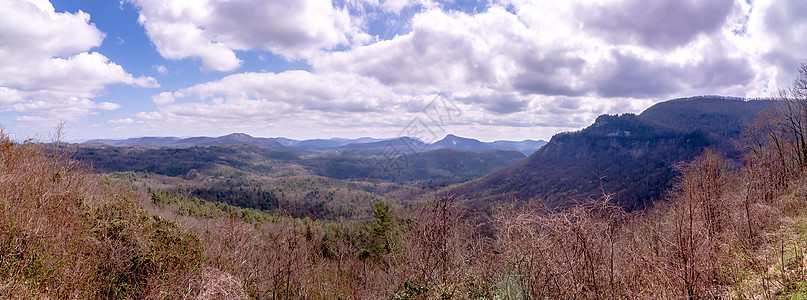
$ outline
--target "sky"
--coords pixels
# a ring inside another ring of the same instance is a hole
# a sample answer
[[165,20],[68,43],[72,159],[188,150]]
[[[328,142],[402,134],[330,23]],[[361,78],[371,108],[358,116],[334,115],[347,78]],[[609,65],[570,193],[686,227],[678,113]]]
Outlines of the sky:
[[258,137],[284,137],[298,139],[414,136],[427,140],[450,133],[485,141],[502,140],[549,139],[554,133],[582,129],[601,114],[636,113],[663,100],[700,95],[767,97],[794,81],[798,65],[807,60],[807,0],[598,0],[499,0],[477,1],[395,0],[126,0],[122,1],[0,0],[0,125],[11,137],[49,139],[58,123],[63,122],[67,140],[151,136],[218,136],[240,131]]

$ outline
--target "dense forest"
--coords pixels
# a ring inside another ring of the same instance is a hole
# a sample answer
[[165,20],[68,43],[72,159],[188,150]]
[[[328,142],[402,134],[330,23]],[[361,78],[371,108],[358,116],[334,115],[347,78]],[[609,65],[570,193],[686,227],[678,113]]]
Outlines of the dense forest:
[[391,170],[384,168],[381,164],[392,158],[371,154],[353,152],[309,153],[300,154],[276,150],[253,144],[223,144],[182,148],[156,148],[71,145],[66,148],[73,158],[90,166],[98,173],[109,173],[114,178],[119,178],[141,186],[237,206],[271,211],[292,216],[331,220],[363,218],[369,217],[371,204],[376,201],[399,202],[398,199],[410,199],[435,189],[481,177],[495,170],[517,162],[526,156],[516,151],[493,150],[479,151],[463,151],[452,149],[440,149],[393,158],[398,168]]

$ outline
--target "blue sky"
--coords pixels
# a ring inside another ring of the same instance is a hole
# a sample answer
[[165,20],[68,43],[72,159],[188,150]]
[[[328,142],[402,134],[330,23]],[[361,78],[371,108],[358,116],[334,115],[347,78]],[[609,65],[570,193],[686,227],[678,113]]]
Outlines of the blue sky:
[[145,136],[217,136],[239,131],[261,137],[317,138],[340,137],[395,137],[420,117],[441,91],[459,111],[440,128],[440,132],[487,140],[548,139],[554,133],[582,128],[604,113],[638,112],[655,103],[672,98],[706,94],[761,98],[792,82],[798,64],[807,58],[807,2],[798,0],[757,1],[737,0],[694,1],[688,0],[516,1],[352,0],[330,1],[308,0],[178,0],[76,1],[0,0],[0,125],[16,138],[35,137],[45,139],[60,121],[65,121],[68,140]]

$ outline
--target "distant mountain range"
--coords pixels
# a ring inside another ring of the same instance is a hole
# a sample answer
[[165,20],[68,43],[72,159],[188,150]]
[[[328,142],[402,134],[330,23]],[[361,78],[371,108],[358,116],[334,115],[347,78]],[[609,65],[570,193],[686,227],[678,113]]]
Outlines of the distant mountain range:
[[[756,117],[757,113],[771,105],[772,101],[713,96],[700,96],[670,100],[654,105],[640,114],[602,115],[591,125],[579,131],[556,134],[548,143],[540,140],[483,142],[450,134],[440,140],[430,144],[411,137],[388,139],[363,138],[355,139],[334,138],[330,139],[295,140],[286,138],[258,138],[239,133],[216,137],[147,137],[122,140],[92,140],[79,145],[77,156],[92,162],[102,171],[142,171],[173,176],[183,176],[192,170],[218,170],[223,167],[264,174],[274,174],[283,170],[305,169],[312,174],[340,180],[366,179],[371,180],[401,180],[413,182],[429,182],[425,186],[439,186],[463,182],[446,188],[473,206],[483,207],[502,199],[539,199],[551,207],[564,207],[576,202],[598,197],[602,190],[613,195],[618,204],[629,209],[643,208],[660,198],[678,175],[674,164],[692,160],[708,146],[731,159],[738,159],[742,153],[736,146],[744,126]],[[386,162],[397,167],[391,176]]]
[[235,133],[218,137],[192,137],[188,138],[166,137],[143,137],[118,140],[110,139],[98,139],[86,141],[82,145],[90,146],[97,145],[106,145],[120,147],[181,148],[200,146],[238,144],[246,144],[262,146],[275,150],[295,152],[306,151],[374,152],[378,152],[393,149],[404,153],[418,152],[442,149],[453,149],[467,151],[509,150],[521,152],[526,155],[531,154],[548,142],[541,140],[505,141],[482,142],[475,139],[459,137],[452,134],[447,135],[444,139],[430,144],[425,143],[418,139],[409,137],[403,137],[391,139],[381,139],[366,137],[354,139],[341,138],[298,140],[283,138],[260,138],[241,133]]
[[515,196],[520,199],[538,198],[543,200],[551,207],[561,207],[601,194],[601,187],[608,193],[612,193],[619,205],[630,209],[644,207],[650,202],[659,198],[677,175],[673,165],[679,162],[691,160],[706,147],[710,147],[731,158],[738,158],[741,153],[732,141],[739,140],[744,125],[754,120],[758,112],[770,106],[772,102],[767,100],[745,101],[741,98],[713,96],[702,96],[672,100],[656,104],[640,114],[602,115],[590,126],[579,131],[556,134],[549,142],[527,158],[484,177],[450,188],[459,196],[475,204],[484,206],[497,200]]

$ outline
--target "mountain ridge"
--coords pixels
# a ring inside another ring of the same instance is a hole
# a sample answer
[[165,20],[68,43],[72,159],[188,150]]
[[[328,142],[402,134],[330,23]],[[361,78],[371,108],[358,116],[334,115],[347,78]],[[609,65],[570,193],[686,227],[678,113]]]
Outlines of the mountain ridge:
[[491,142],[484,142],[471,138],[460,137],[449,133],[445,138],[430,144],[413,137],[381,138],[362,137],[353,139],[347,138],[338,138],[298,140],[281,137],[270,138],[254,137],[244,133],[232,133],[227,135],[216,137],[209,137],[203,136],[182,138],[176,137],[142,137],[123,139],[92,139],[79,144],[84,145],[104,145],[121,147],[184,148],[188,147],[230,144],[251,144],[258,145],[281,151],[381,151],[388,146],[410,153],[430,150],[445,149],[453,149],[467,151],[511,150],[520,152],[528,156],[548,142],[541,140],[525,140],[519,141],[499,140]]
[[732,142],[740,137],[743,125],[753,120],[757,113],[770,105],[770,101],[761,99],[751,101],[741,98],[709,96],[674,99],[658,103],[640,114],[602,115],[591,125],[578,131],[560,133],[553,136],[549,142],[527,158],[512,165],[493,172],[481,178],[455,186],[449,189],[459,196],[481,206],[513,196],[520,199],[539,198],[551,207],[565,207],[574,202],[597,197],[603,190],[614,195],[614,199],[619,205],[629,209],[645,207],[661,197],[662,193],[670,187],[671,179],[676,177],[675,164],[692,159],[706,148],[713,148],[731,158],[738,158],[740,153]]

